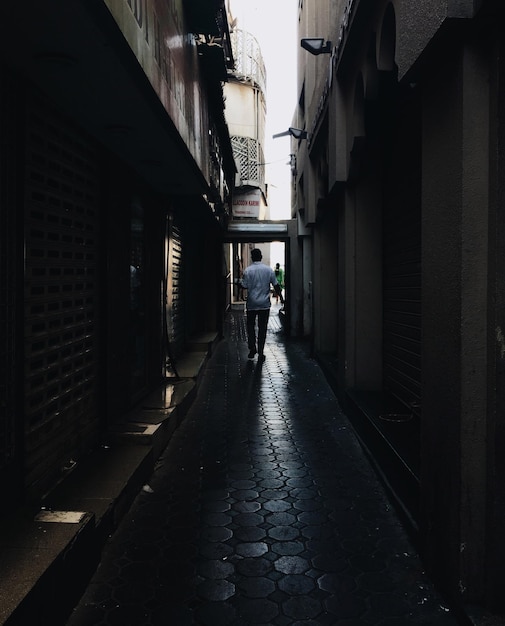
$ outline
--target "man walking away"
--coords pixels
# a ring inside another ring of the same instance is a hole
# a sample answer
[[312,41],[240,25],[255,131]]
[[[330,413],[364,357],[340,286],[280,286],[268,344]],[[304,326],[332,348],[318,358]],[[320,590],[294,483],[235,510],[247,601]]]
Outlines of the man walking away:
[[[265,361],[264,348],[270,309],[270,284],[279,296],[282,304],[284,300],[273,270],[261,262],[262,254],[258,248],[251,251],[252,264],[246,268],[240,281],[243,288],[248,290],[246,303],[247,329],[249,354],[247,358],[252,359],[258,352],[258,362]],[[258,321],[258,341],[256,350],[256,317]]]

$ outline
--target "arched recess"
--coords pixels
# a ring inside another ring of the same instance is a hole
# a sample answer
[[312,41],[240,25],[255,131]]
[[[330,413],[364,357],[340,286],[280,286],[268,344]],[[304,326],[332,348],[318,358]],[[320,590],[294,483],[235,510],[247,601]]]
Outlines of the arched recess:
[[365,139],[366,135],[365,126],[365,97],[363,76],[360,72],[356,78],[352,114],[352,125],[350,129],[350,136],[351,142],[349,160],[349,180],[355,179],[358,175],[362,152],[365,145]]
[[377,66],[379,71],[390,72],[396,69],[395,57],[396,51],[396,18],[393,5],[390,2],[387,6],[383,16],[382,23],[377,39]]
[[353,109],[353,125],[352,129],[353,137],[365,137],[365,106],[364,102],[365,98],[364,93],[364,83],[362,74],[360,73],[357,77],[355,87]]
[[364,96],[366,101],[372,101],[377,99],[379,87],[379,74],[377,65],[376,50],[376,37],[374,32],[368,50],[363,73],[364,91]]

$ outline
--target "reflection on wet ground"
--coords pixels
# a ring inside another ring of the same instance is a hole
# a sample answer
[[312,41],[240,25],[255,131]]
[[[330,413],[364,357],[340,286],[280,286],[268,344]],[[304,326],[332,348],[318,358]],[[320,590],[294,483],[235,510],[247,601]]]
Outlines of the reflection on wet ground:
[[148,490],[142,492],[105,550],[101,565],[68,624],[75,626],[98,624],[171,624],[245,625],[336,624],[346,626],[425,624],[431,626],[457,624],[455,620],[423,572],[421,563],[316,362],[309,358],[305,343],[284,338],[277,307],[272,308],[264,363],[248,362],[244,312],[235,310],[227,316],[225,337],[210,360],[196,400],[159,461]]

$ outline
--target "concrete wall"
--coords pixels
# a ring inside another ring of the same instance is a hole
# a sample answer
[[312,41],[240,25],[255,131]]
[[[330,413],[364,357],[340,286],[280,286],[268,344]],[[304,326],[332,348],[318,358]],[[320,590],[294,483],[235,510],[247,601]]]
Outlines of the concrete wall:
[[[425,90],[423,126],[423,399],[422,445],[423,457],[422,491],[425,541],[432,560],[438,562],[441,576],[451,578],[451,568],[460,572],[461,592],[477,598],[482,593],[485,525],[486,450],[488,311],[488,128],[489,94],[487,65],[476,51],[468,48],[454,58]],[[444,107],[440,107],[440,91],[444,93]]]
[[265,101],[261,92],[250,85],[237,82],[225,83],[224,91],[226,99],[226,118],[231,136],[247,137],[258,140],[263,144],[265,135],[265,118],[266,114]]
[[[505,567],[499,566],[505,551],[501,529],[505,523],[503,450],[505,431],[498,416],[505,410],[504,360],[505,261],[503,227],[503,103],[502,36],[496,19],[497,3],[468,0],[399,0],[370,3],[360,2],[318,3],[305,0],[301,11],[300,36],[321,36],[340,46],[334,54],[311,57],[301,50],[299,94],[305,106],[297,106],[294,119],[311,132],[308,142],[293,143],[298,162],[296,211],[302,208],[303,328],[313,334],[315,352],[328,349],[338,353],[338,389],[382,391],[384,385],[383,274],[385,216],[400,216],[421,240],[421,396],[419,452],[421,459],[420,482],[420,531],[426,563],[439,584],[456,603],[500,604],[499,581],[505,581]],[[326,16],[337,15],[327,26],[317,21],[317,11]],[[348,26],[339,29],[344,17]]]

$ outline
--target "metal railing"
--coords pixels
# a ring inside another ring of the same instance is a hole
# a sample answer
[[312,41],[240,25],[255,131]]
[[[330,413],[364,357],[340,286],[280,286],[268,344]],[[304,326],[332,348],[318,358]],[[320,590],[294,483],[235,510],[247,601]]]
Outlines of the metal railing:
[[239,29],[234,29],[231,35],[232,48],[235,62],[235,68],[234,73],[237,78],[253,82],[265,95],[266,89],[266,71],[259,44],[254,36],[247,32]]

